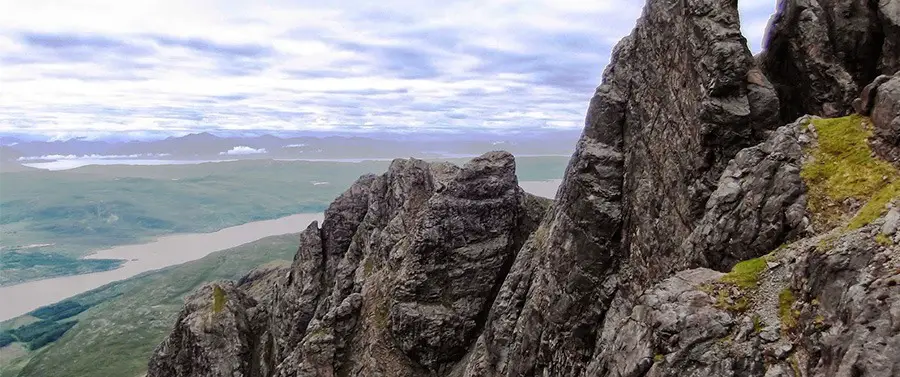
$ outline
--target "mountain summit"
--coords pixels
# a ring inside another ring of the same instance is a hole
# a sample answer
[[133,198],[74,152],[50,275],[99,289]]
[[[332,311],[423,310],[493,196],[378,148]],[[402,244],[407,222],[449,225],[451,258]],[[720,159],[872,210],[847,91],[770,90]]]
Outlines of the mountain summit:
[[289,269],[252,273],[238,282],[214,282],[191,295],[171,333],[151,358],[148,376],[469,376],[897,376],[900,372],[900,174],[896,151],[900,144],[900,79],[897,55],[900,3],[888,0],[882,2],[782,0],[770,27],[766,52],[753,58],[741,34],[736,0],[649,0],[632,34],[620,42],[587,111],[586,124],[553,203],[523,193],[517,184],[514,158],[505,152],[490,152],[461,167],[397,159],[382,176],[364,176],[330,205],[322,225],[314,223],[301,234],[299,251]]

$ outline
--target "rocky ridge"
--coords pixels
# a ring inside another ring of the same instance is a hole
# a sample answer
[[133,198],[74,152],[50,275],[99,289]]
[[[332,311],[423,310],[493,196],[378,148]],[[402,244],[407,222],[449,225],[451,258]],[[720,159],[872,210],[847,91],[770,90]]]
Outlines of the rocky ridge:
[[[462,167],[398,159],[383,176],[363,176],[328,208],[321,227],[314,223],[302,233],[297,255],[290,269],[255,272],[238,283],[214,283],[190,297],[171,335],[156,349],[148,376],[864,376],[900,375],[900,233],[900,172],[872,155],[895,163],[900,135],[898,76],[878,76],[899,70],[897,59],[899,2],[842,0],[782,0],[770,26],[766,51],[754,59],[741,36],[736,1],[649,0],[632,34],[620,42],[588,109],[585,126],[554,203],[525,194],[517,185],[514,158],[505,152],[491,152]],[[847,114],[853,108],[863,116],[827,123],[821,118]],[[835,171],[860,175],[855,181],[829,177]]]
[[787,123],[807,113],[828,117],[847,115],[852,110],[851,104],[862,88],[881,74],[892,74],[900,70],[900,8],[894,0],[851,1],[845,0],[779,0],[776,13],[770,22],[764,44],[764,51],[758,58],[760,66],[778,90],[781,101],[781,120]]

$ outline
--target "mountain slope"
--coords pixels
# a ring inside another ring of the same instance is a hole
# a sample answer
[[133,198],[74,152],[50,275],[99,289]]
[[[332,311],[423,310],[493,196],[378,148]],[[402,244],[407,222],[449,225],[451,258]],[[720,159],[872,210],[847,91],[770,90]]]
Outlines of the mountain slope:
[[[828,87],[826,78],[812,74],[773,85],[768,76],[777,77],[801,55],[785,55],[781,65],[757,64],[741,35],[736,1],[649,0],[633,33],[620,42],[587,111],[585,127],[555,200],[547,210],[510,190],[511,157],[499,152],[484,155],[460,169],[397,160],[385,175],[359,180],[330,206],[323,225],[313,224],[304,233],[290,274],[277,281],[273,295],[261,296],[232,283],[211,284],[193,294],[149,363],[149,376],[711,376],[893,376],[900,373],[900,246],[900,199],[898,166],[874,156],[872,144],[896,144],[899,96],[888,85],[875,91],[880,116],[821,119],[836,109],[851,109],[854,95],[836,96],[827,107],[784,94],[785,84],[804,94],[805,81]],[[837,60],[855,52],[887,63],[889,48],[869,52],[867,43],[846,45],[850,50],[819,48],[820,34],[805,23],[816,9],[807,0],[783,0],[774,33],[788,46]],[[858,12],[831,12],[825,25],[853,23]],[[799,109],[813,116],[785,122],[783,109]],[[875,78],[882,66],[859,67],[858,77]],[[855,10],[861,1],[835,0],[827,5]],[[882,0],[879,11],[892,16],[900,4]],[[896,34],[883,33],[882,46],[894,45]],[[892,28],[893,17],[876,18]]]
[[[261,239],[252,243],[214,253],[199,260],[149,273],[111,284],[69,299],[78,302],[101,302],[77,317],[78,323],[59,340],[33,353],[26,359],[17,361],[22,369],[18,376],[47,376],[54,375],[74,377],[83,376],[136,376],[146,371],[146,359],[168,331],[186,295],[205,283],[219,279],[238,279],[251,269],[261,264],[273,262],[257,271],[268,271],[279,266],[286,266],[296,250],[297,233]],[[8,369],[15,363],[4,363],[2,377],[10,376]]]

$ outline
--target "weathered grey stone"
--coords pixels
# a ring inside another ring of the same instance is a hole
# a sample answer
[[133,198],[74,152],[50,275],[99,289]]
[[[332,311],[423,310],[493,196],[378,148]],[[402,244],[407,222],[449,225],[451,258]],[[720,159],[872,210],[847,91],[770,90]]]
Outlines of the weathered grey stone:
[[[297,257],[288,270],[256,271],[226,292],[229,302],[211,336],[200,336],[192,328],[210,304],[202,291],[189,301],[176,327],[151,360],[150,376],[412,376],[446,377],[507,376],[730,376],[734,377],[898,375],[900,319],[900,251],[896,245],[876,242],[877,233],[894,221],[891,214],[858,230],[837,229],[827,237],[808,226],[800,168],[806,157],[803,150],[817,135],[800,121],[777,129],[778,118],[794,112],[844,114],[860,84],[873,80],[877,70],[895,64],[893,31],[897,2],[850,0],[783,0],[769,34],[769,49],[757,67],[740,35],[736,2],[714,0],[649,0],[634,32],[619,43],[587,110],[586,123],[554,203],[526,194],[518,187],[513,157],[506,152],[490,152],[461,167],[412,159],[394,161],[384,175],[363,177],[331,205],[320,228],[314,223],[302,233]],[[765,258],[765,271],[744,287],[726,281],[722,275],[738,261],[767,254],[785,241],[795,241]],[[855,106],[877,113],[887,80],[870,90]],[[789,291],[795,299],[784,313],[780,296]],[[262,286],[276,286],[267,295]]]
[[816,305],[806,305],[800,317],[803,328],[799,342],[811,357],[807,365],[800,366],[810,375],[835,376],[861,376],[888,377],[900,374],[900,245],[881,245],[874,239],[879,230],[877,226],[868,226],[859,230],[848,233],[830,243],[830,247],[799,255],[793,270],[793,284],[801,300],[808,302],[815,300]]
[[605,314],[617,292],[633,297],[674,270],[681,244],[704,213],[705,205],[728,161],[772,126],[777,99],[773,88],[755,67],[739,31],[737,8],[733,3],[713,1],[649,1],[633,33],[620,42],[588,109],[585,131],[576,148],[557,197],[556,207],[520,254],[499,295],[479,342],[469,355],[464,375],[473,376],[579,375],[595,352],[597,337]]
[[895,207],[891,209],[885,217],[884,223],[881,229],[881,233],[885,235],[892,236],[900,230],[900,209]]
[[803,152],[798,138],[806,124],[802,119],[794,123],[780,128],[764,143],[743,150],[731,161],[719,180],[718,186],[707,203],[704,216],[682,246],[684,259],[678,262],[683,267],[700,265],[727,271],[737,262],[765,254],[788,240],[795,238],[808,228],[809,222],[807,217],[805,187],[800,175]]
[[854,102],[854,107],[859,114],[870,116],[874,127],[876,137],[871,140],[872,147],[881,157],[896,164],[900,164],[900,70],[893,76],[882,75],[878,77],[864,88],[859,97]]
[[890,80],[892,76],[884,75],[880,75],[871,83],[865,86],[857,99],[853,101],[854,110],[859,114],[869,116],[873,108],[878,87],[882,84]]
[[718,280],[723,274],[707,269],[695,269],[681,272],[645,292],[631,308],[627,317],[618,318],[611,316],[605,323],[597,348],[604,350],[591,363],[585,375],[618,377],[643,375],[652,376],[725,376],[762,370],[758,349],[751,347],[745,347],[743,343],[728,344],[723,341],[736,325],[734,316],[713,306],[716,299],[700,289],[704,284]]
[[876,135],[889,144],[896,147],[900,147],[900,71],[898,74],[877,86],[877,90],[871,110],[871,118],[874,125]]
[[764,73],[773,83],[778,91],[781,107],[781,120],[786,123],[805,114],[833,117],[848,114],[852,104],[862,88],[871,82],[880,74],[892,74],[900,69],[900,4],[894,0],[779,0],[776,13],[770,22],[766,35],[762,52],[758,58]]
[[156,349],[148,368],[148,377],[246,377],[253,376],[252,353],[255,338],[247,311],[257,305],[256,301],[248,297],[231,282],[216,282],[204,286],[188,297],[172,332]]
[[[241,280],[247,289],[262,292],[259,285],[275,286],[260,309],[248,306],[238,311],[247,321],[245,348],[240,356],[217,349],[215,344],[201,346],[212,354],[246,361],[256,376],[316,376],[342,374],[351,369],[365,375],[416,376],[426,374],[444,374],[464,356],[485,323],[489,309],[517,253],[552,203],[525,193],[518,187],[513,156],[505,152],[490,152],[459,168],[445,163],[433,165],[420,160],[395,160],[383,176],[363,176],[327,209],[321,229],[314,222],[300,235],[300,247],[290,268],[268,272],[256,271]],[[166,360],[166,354],[161,354],[155,360]]]

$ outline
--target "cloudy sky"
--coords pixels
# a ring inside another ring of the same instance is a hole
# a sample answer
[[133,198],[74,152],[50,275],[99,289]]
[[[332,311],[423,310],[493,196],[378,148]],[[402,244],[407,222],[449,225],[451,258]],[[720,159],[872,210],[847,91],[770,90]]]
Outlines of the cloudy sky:
[[[636,0],[447,0],[437,2],[412,0],[296,0],[238,1],[234,0],[72,1],[0,0],[0,132],[32,132],[54,137],[114,134],[139,136],[161,132],[180,134],[202,130],[303,130],[468,129],[581,128],[586,107],[616,41],[630,32],[644,2]],[[775,0],[742,0],[742,22],[752,50],[756,53]]]

